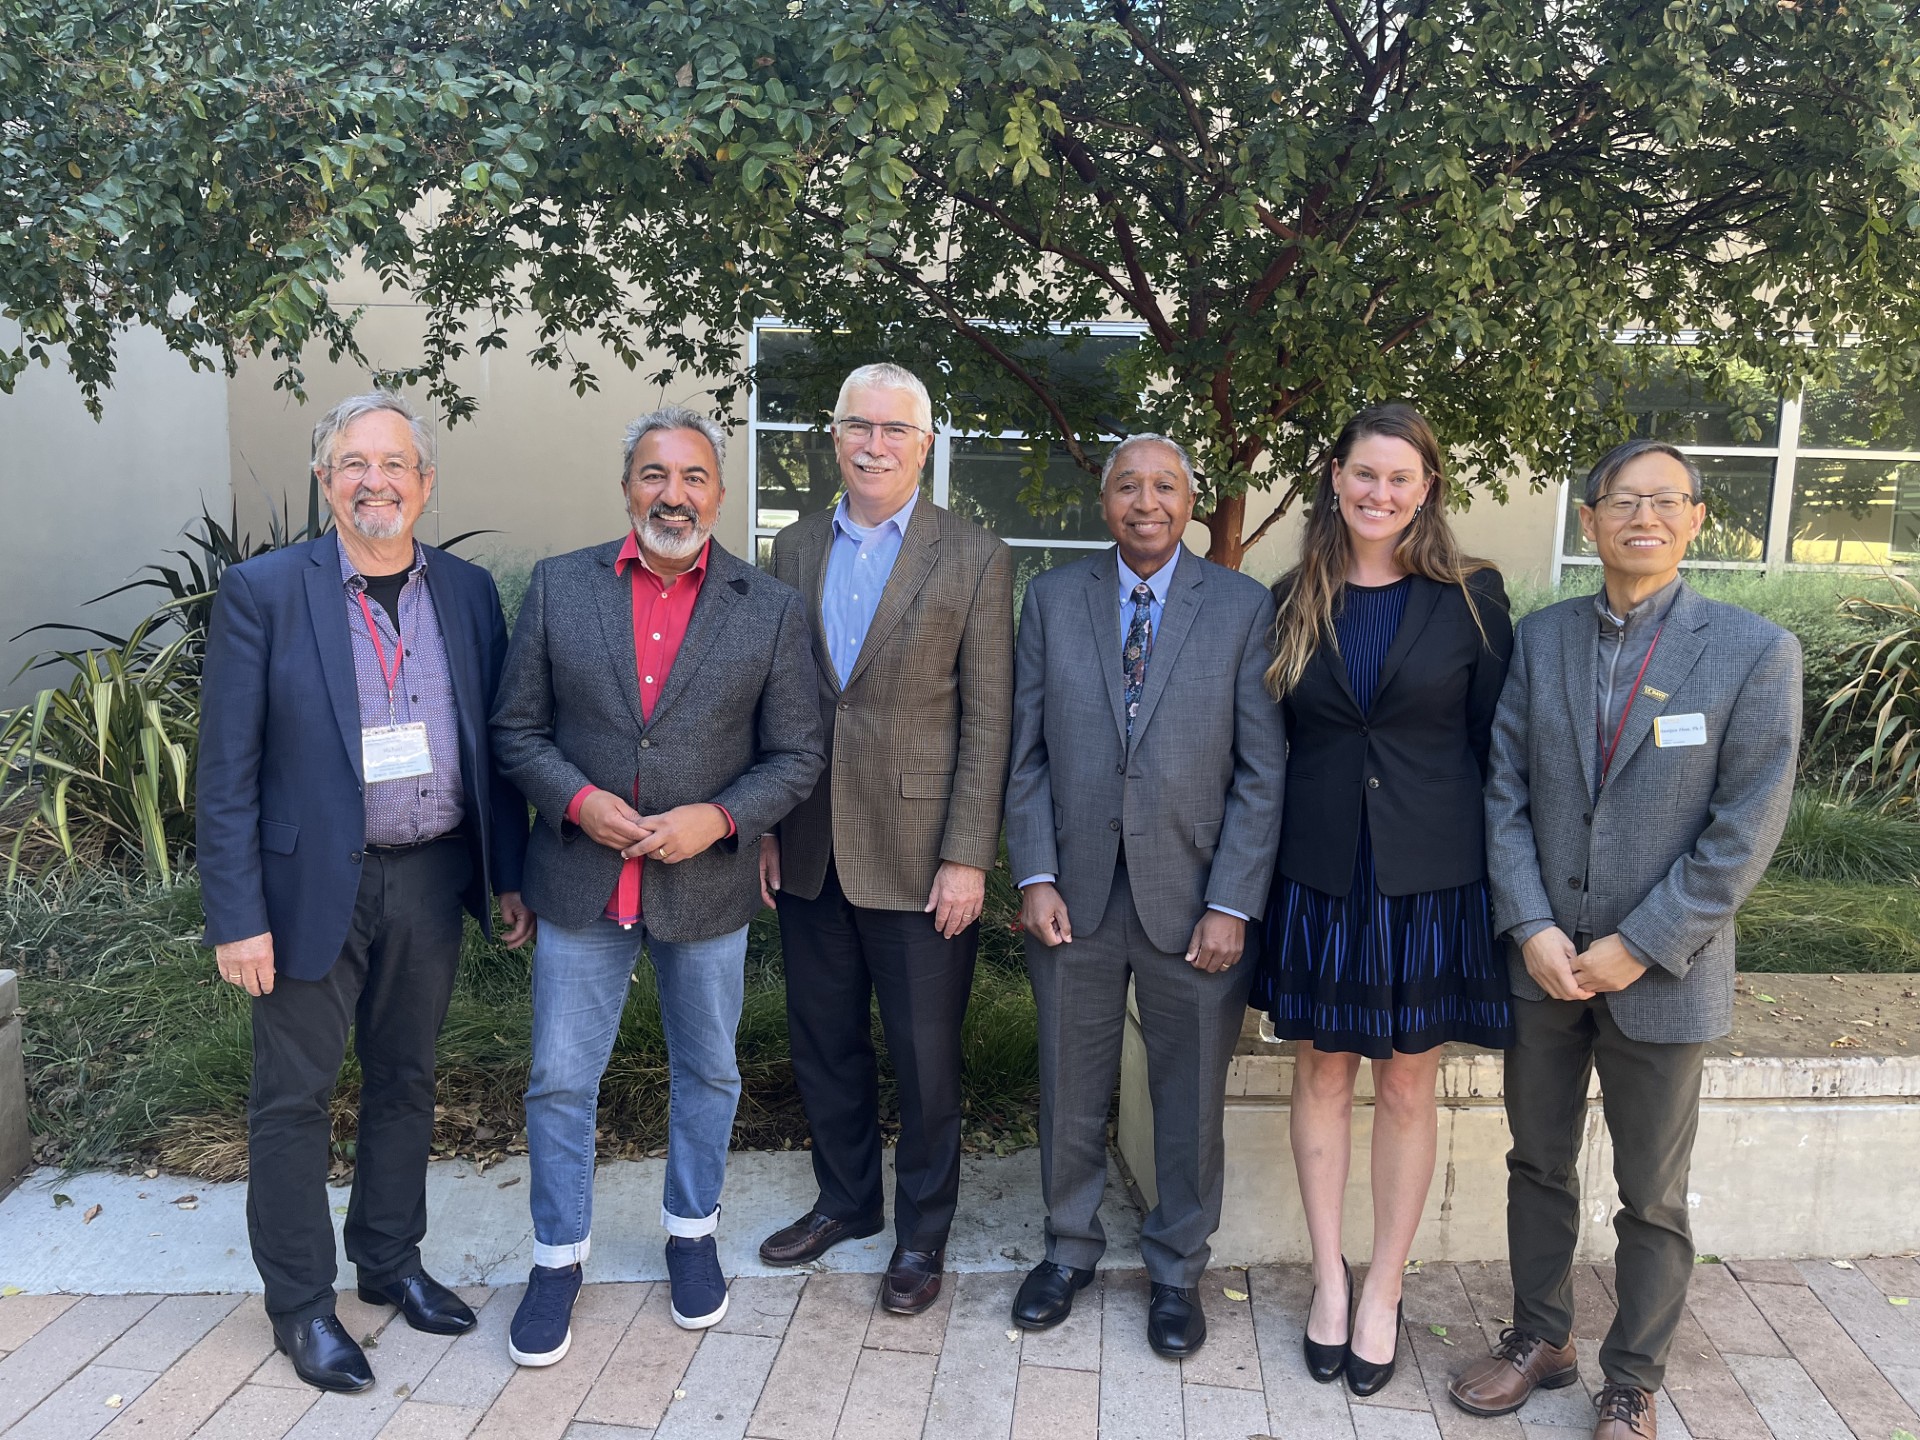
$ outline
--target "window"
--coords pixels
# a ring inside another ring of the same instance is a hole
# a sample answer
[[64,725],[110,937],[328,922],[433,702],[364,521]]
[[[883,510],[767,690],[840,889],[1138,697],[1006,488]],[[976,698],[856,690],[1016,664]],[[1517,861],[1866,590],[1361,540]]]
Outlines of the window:
[[[1625,396],[1635,435],[1671,441],[1694,459],[1702,473],[1708,521],[1689,553],[1689,567],[1712,568],[1899,564],[1920,560],[1920,395],[1906,395],[1898,422],[1878,437],[1871,433],[1872,398],[1854,368],[1843,359],[1836,383],[1782,400],[1759,379],[1733,385],[1729,398],[1709,397],[1702,377],[1689,365],[1686,346],[1657,349]],[[1561,541],[1555,567],[1598,563],[1593,548],[1580,532],[1578,478],[1564,487]]]
[[[1014,548],[1022,576],[1071,557],[1071,552],[1104,547],[1111,541],[1091,492],[1090,478],[1071,460],[1063,446],[1004,425],[979,396],[953,395],[948,423],[939,426],[922,490],[929,499],[993,531]],[[839,380],[808,372],[812,362],[806,331],[769,320],[755,327],[750,355],[758,381],[750,400],[749,463],[755,480],[750,521],[758,558],[766,564],[773,535],[797,518],[833,505],[841,486],[825,410],[810,414],[803,409],[801,381]],[[1057,384],[1116,390],[1115,362],[1139,344],[1139,327],[1114,324],[1089,326],[1037,357]],[[1027,468],[1039,447],[1046,446],[1046,489],[1066,502],[1038,515],[1020,501],[1029,484]]]

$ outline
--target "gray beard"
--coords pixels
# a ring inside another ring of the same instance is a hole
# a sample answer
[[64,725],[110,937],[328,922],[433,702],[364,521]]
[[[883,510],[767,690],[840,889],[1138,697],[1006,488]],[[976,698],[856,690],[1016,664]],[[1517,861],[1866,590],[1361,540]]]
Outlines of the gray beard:
[[650,516],[643,519],[630,515],[642,545],[648,550],[667,560],[681,560],[695,556],[711,535],[711,526],[702,526],[696,521],[684,537],[658,530]]

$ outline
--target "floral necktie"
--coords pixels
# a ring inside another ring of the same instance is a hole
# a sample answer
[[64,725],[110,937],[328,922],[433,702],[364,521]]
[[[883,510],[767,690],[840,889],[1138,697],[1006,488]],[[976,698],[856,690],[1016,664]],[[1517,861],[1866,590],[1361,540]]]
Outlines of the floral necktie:
[[1131,594],[1134,607],[1123,650],[1124,697],[1127,739],[1131,740],[1136,715],[1143,692],[1146,670],[1152,647],[1151,605],[1152,591],[1144,581],[1136,585]]

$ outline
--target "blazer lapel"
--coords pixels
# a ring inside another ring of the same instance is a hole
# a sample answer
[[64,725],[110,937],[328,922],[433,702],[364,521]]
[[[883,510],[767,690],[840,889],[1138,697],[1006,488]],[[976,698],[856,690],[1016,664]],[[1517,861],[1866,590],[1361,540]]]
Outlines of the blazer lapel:
[[604,570],[600,602],[596,605],[611,666],[609,673],[629,708],[636,733],[645,730],[646,723],[640,696],[632,618],[632,576],[617,571],[615,565],[621,546],[620,542],[608,542],[596,557]]
[[[799,530],[797,565],[798,590],[808,604],[814,653],[821,673],[837,694],[842,689],[825,642],[823,599],[825,573],[833,536],[832,516],[835,510],[829,509],[819,535],[809,535],[805,529]],[[816,524],[808,517],[796,522],[797,526],[806,527]]]
[[1597,768],[1598,745],[1596,735],[1596,682],[1598,622],[1592,611],[1590,598],[1566,606],[1560,640],[1561,661],[1573,737],[1580,756],[1582,776],[1591,800]]
[[[1201,587],[1205,578],[1195,556],[1182,554],[1175,557],[1176,566],[1162,614],[1158,633],[1153,636],[1143,694],[1133,728],[1133,745],[1139,744],[1167,687],[1170,671],[1201,607]],[[1117,593],[1112,596],[1117,625],[1118,602]]]
[[915,503],[906,532],[875,613],[847,681],[847,688],[854,684],[898,626],[924,584],[937,558],[938,525],[932,504],[923,494]]
[[1707,642],[1702,634],[1708,618],[1691,589],[1683,588],[1677,595],[1665,621],[1641,685],[1632,698],[1610,773],[1619,774],[1651,732],[1655,718],[1664,712],[1669,702],[1645,695],[1645,687],[1650,687],[1670,697],[1676,693],[1704,652]]
[[701,666],[705,656],[727,624],[739,595],[729,582],[734,579],[738,562],[715,541],[710,541],[707,572],[690,616],[687,629],[661,692],[656,701],[651,723],[656,723],[684,692]]
[[1086,593],[1097,669],[1103,680],[1120,740],[1124,746],[1126,734],[1123,677],[1120,665],[1123,640],[1120,627],[1116,551],[1108,550],[1090,572]]
[[[1374,704],[1378,705],[1380,696],[1385,690],[1404,659],[1409,654],[1430,621],[1441,595],[1441,585],[1422,576],[1413,576],[1404,614],[1393,641],[1383,661],[1374,689]],[[1345,667],[1342,663],[1339,668],[1344,677]]]
[[472,661],[482,652],[477,640],[470,632],[470,614],[455,593],[445,565],[436,566],[429,551],[424,575],[445,646],[447,663],[455,701],[456,728],[461,743],[463,775],[471,773],[477,761],[476,726],[486,724],[487,706],[471,669]]
[[356,674],[340,576],[340,554],[337,536],[329,534],[313,542],[309,553],[312,563],[306,574],[309,607],[322,674],[337,724],[356,777],[364,781],[359,699]]

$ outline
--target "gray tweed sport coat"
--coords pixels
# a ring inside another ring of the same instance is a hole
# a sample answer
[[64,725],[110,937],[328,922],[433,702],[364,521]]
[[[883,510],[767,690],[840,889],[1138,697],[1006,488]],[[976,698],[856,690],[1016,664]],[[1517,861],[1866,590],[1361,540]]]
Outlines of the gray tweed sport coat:
[[[1605,999],[1620,1029],[1635,1040],[1681,1044],[1718,1038],[1730,1029],[1735,975],[1735,914],[1768,866],[1785,824],[1796,764],[1801,714],[1801,653],[1794,636],[1744,609],[1708,599],[1681,585],[1622,734],[1608,781],[1595,796],[1597,623],[1591,596],[1566,600],[1523,619],[1516,631],[1512,662],[1494,722],[1486,799],[1490,882],[1496,932],[1548,918],[1572,937],[1586,891],[1595,938],[1616,932],[1652,964],[1642,979]],[[1703,716],[1705,743],[1661,746],[1654,738],[1655,718]],[[1522,1000],[1546,998],[1525,970],[1518,946],[1508,944],[1513,991]]]
[[631,620],[631,577],[615,574],[618,541],[543,560],[535,566],[509,647],[490,727],[497,765],[538,810],[521,891],[534,913],[568,928],[585,926],[602,913],[617,883],[622,858],[564,818],[571,799],[587,784],[614,792],[649,815],[688,803],[718,802],[733,816],[738,832],[698,856],[671,864],[645,861],[641,897],[647,929],[668,941],[714,938],[744,926],[759,911],[758,842],[811,788],[824,760],[804,605],[793,590],[711,542],[707,572],[684,639],[649,721],[643,720]]
[[773,573],[804,596],[813,644],[807,671],[823,726],[827,767],[812,792],[780,825],[783,890],[806,900],[819,896],[830,858],[849,902],[867,909],[921,911],[942,861],[989,870],[996,861],[1009,745],[1012,678],[1013,560],[1007,544],[975,525],[922,498],[914,506],[897,558],[845,687],[840,684],[826,645],[821,600],[832,533],[832,510],[806,516],[781,531],[773,541]]
[[1008,849],[1015,883],[1037,874],[1054,873],[1077,938],[1093,933],[1105,914],[1123,840],[1133,903],[1148,938],[1163,953],[1182,953],[1208,904],[1260,919],[1272,884],[1285,781],[1285,730],[1282,712],[1263,688],[1275,604],[1263,585],[1191,552],[1180,553],[1147,667],[1145,687],[1129,744],[1123,703],[1122,638],[1115,549],[1034,576],[1027,588],[1018,632],[1013,755],[1007,802]]

